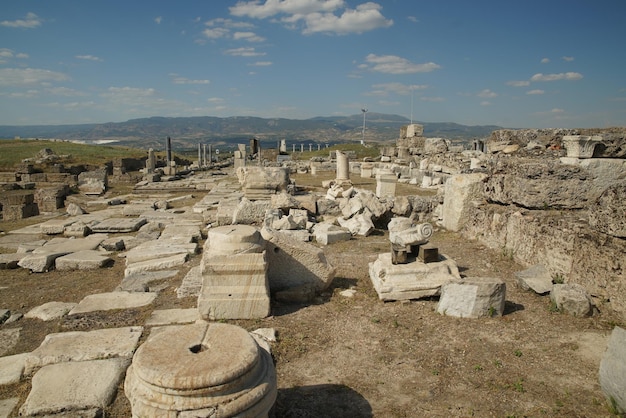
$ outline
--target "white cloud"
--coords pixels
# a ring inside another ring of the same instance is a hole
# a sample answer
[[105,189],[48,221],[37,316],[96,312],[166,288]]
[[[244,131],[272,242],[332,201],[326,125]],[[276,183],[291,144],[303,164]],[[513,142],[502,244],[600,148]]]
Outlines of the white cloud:
[[0,25],[7,27],[18,28],[23,28],[30,29],[38,27],[42,24],[42,19],[38,17],[35,13],[29,12],[24,19],[20,19],[12,21],[5,20],[0,22]]
[[204,79],[189,79],[184,77],[180,77],[172,75],[173,77],[172,82],[175,84],[188,84],[203,85],[210,84],[210,80]]
[[219,97],[212,97],[207,99],[207,101],[210,103],[220,103],[224,102],[224,99]]
[[482,106],[490,106],[491,104],[491,102],[487,101],[483,101],[479,104]]
[[421,64],[415,64],[404,58],[392,55],[378,56],[374,54],[369,54],[366,58],[368,65],[364,67],[372,71],[391,74],[410,74],[424,72],[429,72],[441,68],[439,65],[432,62]]
[[408,85],[401,83],[384,83],[372,85],[373,90],[366,95],[377,96],[385,96],[390,93],[394,93],[400,95],[410,95],[412,90],[419,90],[428,88],[428,85]]
[[257,61],[257,62],[249,64],[247,65],[252,66],[259,66],[257,67],[266,66],[270,66],[274,64],[270,61]]
[[431,97],[423,96],[425,97],[420,97],[420,100],[430,102],[441,102],[445,101],[445,98],[441,97]]
[[583,78],[582,74],[575,72],[568,72],[564,73],[546,74],[538,73],[532,76],[530,80],[533,81],[546,81],[569,80],[579,80]]
[[511,81],[509,81],[505,84],[512,86],[517,87],[522,87],[529,86],[530,84],[530,82],[525,80],[515,80]]
[[210,39],[217,39],[225,37],[230,34],[230,30],[225,28],[219,27],[221,28],[210,28],[206,29],[202,32],[204,36]]
[[[284,24],[291,29],[296,28],[297,22],[303,22],[304,26],[302,33],[306,34],[321,33],[333,33],[337,34],[360,33],[379,28],[393,26],[393,20],[385,18],[380,11],[382,8],[378,3],[368,2],[358,5],[355,9],[347,8],[345,0],[267,0],[263,3],[255,1],[241,1],[229,9],[231,14],[235,16],[262,19],[280,15],[284,16],[274,21]],[[335,14],[338,10],[340,14]]]
[[28,54],[22,53],[16,53],[12,50],[8,48],[0,48],[0,61],[1,63],[5,63],[9,60],[13,58],[24,59],[29,57]]
[[85,96],[86,94],[82,92],[70,88],[64,87],[54,87],[50,88],[46,88],[46,92],[55,95],[68,97]]
[[412,16],[407,16],[407,19],[411,21],[412,22],[417,23],[420,21],[416,18],[418,17]]
[[236,40],[245,40],[249,42],[261,42],[265,40],[266,39],[258,35],[253,32],[235,32],[233,35],[233,39]]
[[267,0],[261,5],[258,0],[237,2],[235,6],[229,8],[231,14],[240,17],[246,16],[252,18],[263,19],[280,14],[297,15],[303,15],[320,12],[330,13],[339,8],[344,7],[344,0]]
[[252,47],[240,47],[242,48],[229,49],[223,52],[227,55],[248,57],[257,56],[263,56],[267,54],[263,52],[258,52]]
[[560,114],[566,112],[562,109],[558,108],[554,108],[550,110],[550,113],[556,114]]
[[322,32],[327,33],[343,34],[356,33],[358,34],[375,29],[389,27],[393,25],[393,20],[385,18],[380,11],[383,8],[377,4],[372,2],[368,2],[357,6],[357,9],[346,9],[339,17],[331,13],[311,13],[305,17],[305,27],[303,31],[304,34],[310,34]]
[[548,58],[542,58],[540,62],[543,64],[549,63],[550,61],[550,59]]
[[154,20],[156,24],[161,24],[162,20],[163,20],[162,16],[159,16],[154,19]]
[[92,61],[101,62],[104,60],[96,56],[90,55],[76,55],[75,58],[84,60],[88,60]]
[[33,98],[38,96],[39,90],[30,89],[29,90],[20,92],[4,93],[0,93],[0,96],[3,96],[11,98]]
[[489,89],[485,89],[478,93],[477,92],[477,96],[483,98],[494,98],[498,96],[498,94],[494,92]]
[[532,89],[534,90],[527,91],[526,94],[529,95],[542,95],[546,92],[544,90],[538,89]]
[[250,29],[254,28],[254,25],[248,22],[235,21],[231,19],[223,18],[216,18],[205,22],[205,25],[211,27],[219,27],[241,29]]
[[564,56],[561,58],[565,61],[569,62],[574,61],[574,57],[568,56]]
[[65,74],[48,70],[27,68],[23,69],[19,68],[2,68],[0,71],[0,85],[9,86],[21,86],[41,84],[49,82],[56,82],[69,80],[69,77]]

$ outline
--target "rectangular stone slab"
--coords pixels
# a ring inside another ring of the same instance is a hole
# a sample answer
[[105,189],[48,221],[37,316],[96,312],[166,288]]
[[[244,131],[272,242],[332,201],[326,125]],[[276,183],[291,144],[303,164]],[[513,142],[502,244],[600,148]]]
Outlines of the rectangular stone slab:
[[157,294],[150,292],[141,292],[131,293],[123,292],[113,292],[90,295],[86,296],[77,306],[68,313],[68,315],[104,310],[125,309],[140,307],[150,304],[156,298]]
[[54,364],[42,368],[32,378],[32,388],[25,402],[20,409],[20,415],[28,416],[33,415],[55,414],[64,411],[81,411],[81,416],[91,416],[89,415],[82,415],[82,411],[99,410],[108,405],[113,401],[119,385],[131,360],[123,358],[112,358],[114,359],[73,362]]
[[136,231],[148,221],[144,218],[110,218],[96,224],[91,227],[93,232],[98,232],[125,233],[132,232]]
[[41,345],[28,355],[25,362],[25,374],[29,374],[45,365],[67,362],[85,361],[110,358],[120,358],[131,359],[143,331],[143,327],[124,327],[97,330],[85,332],[81,331],[55,333],[47,335]]

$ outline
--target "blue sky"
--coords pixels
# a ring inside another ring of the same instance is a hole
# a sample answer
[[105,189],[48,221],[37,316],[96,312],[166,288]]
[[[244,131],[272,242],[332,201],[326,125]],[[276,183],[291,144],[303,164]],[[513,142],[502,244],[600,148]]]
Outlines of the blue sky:
[[0,124],[12,125],[114,122],[148,116],[250,116],[304,119],[319,116],[360,114],[362,106],[373,112],[397,114],[425,122],[454,122],[471,125],[493,124],[517,128],[626,126],[626,0],[430,0],[356,0],[189,0],[165,1],[3,0],[0,9]]

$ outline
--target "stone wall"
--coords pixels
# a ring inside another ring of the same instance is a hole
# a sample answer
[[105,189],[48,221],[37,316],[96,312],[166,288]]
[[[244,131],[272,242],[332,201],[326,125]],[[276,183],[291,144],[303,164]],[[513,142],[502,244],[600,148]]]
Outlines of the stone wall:
[[[497,154],[482,161],[485,167],[480,174],[457,174],[446,183],[442,225],[449,229],[459,231],[469,239],[476,239],[525,265],[543,264],[552,275],[562,275],[567,282],[583,285],[595,298],[601,309],[611,309],[626,317],[626,207],[626,159],[602,158],[580,159],[574,164],[564,164],[553,156],[546,154],[533,158],[527,155],[519,156]],[[556,130],[524,130],[514,138],[536,141],[554,140]],[[510,131],[499,131],[491,137],[505,136],[512,141]],[[623,142],[616,140],[612,150],[622,149]],[[559,129],[558,134],[570,133]]]

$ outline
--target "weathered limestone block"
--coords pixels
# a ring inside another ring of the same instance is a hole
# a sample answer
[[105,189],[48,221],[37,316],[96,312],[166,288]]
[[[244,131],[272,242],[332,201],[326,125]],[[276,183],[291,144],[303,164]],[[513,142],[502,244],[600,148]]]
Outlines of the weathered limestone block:
[[462,283],[449,283],[442,286],[440,299],[437,308],[437,312],[443,315],[467,318],[473,318],[497,316],[502,316],[504,311],[506,296],[506,285],[501,279],[497,278],[473,277],[463,279]]
[[25,363],[25,374],[30,374],[34,371],[44,366],[57,363],[96,360],[111,358],[118,358],[131,359],[143,331],[143,327],[125,327],[104,329],[92,331],[77,331],[48,334],[40,346],[27,355]]
[[445,139],[441,138],[426,138],[424,142],[424,154],[442,154],[448,151],[448,145]]
[[335,275],[335,269],[326,258],[322,250],[310,244],[296,240],[264,228],[261,232],[264,239],[269,267],[268,268],[269,285],[272,292],[307,285],[312,285],[316,291],[322,291],[330,285]]
[[62,218],[52,219],[47,221],[40,224],[40,230],[42,234],[50,235],[63,234],[65,230],[65,228],[76,222],[76,219]]
[[116,292],[101,293],[89,295],[82,299],[77,306],[68,313],[68,315],[98,311],[102,311],[122,309],[130,309],[145,306],[151,304],[157,296],[157,293],[149,292],[142,293],[136,292],[114,291]]
[[134,232],[147,223],[147,218],[108,218],[110,219],[105,219],[91,226],[92,232],[100,232],[105,233],[109,232],[114,233],[123,233]]
[[391,196],[391,197],[395,196],[395,193],[397,181],[397,176],[393,173],[389,171],[384,171],[380,170],[376,176],[377,181],[376,190],[376,197],[381,198]]
[[88,236],[91,232],[91,228],[84,223],[79,221],[65,227],[63,234],[66,237],[71,237],[82,238]]
[[160,258],[154,258],[142,261],[135,262],[127,265],[124,271],[124,277],[128,277],[135,274],[144,272],[171,269],[183,265],[189,258],[189,253],[185,252],[178,252],[178,253]]
[[225,256],[210,256],[202,263],[203,283],[202,290],[198,300],[198,310],[202,318],[209,320],[230,319],[244,319],[263,318],[270,315],[270,304],[269,289],[267,277],[267,263],[264,252],[261,253],[236,254]]
[[60,318],[62,317],[72,310],[76,305],[76,303],[56,302],[48,302],[41,305],[32,309],[23,316],[26,318],[34,318],[39,319],[43,321],[48,321]]
[[80,192],[89,195],[101,195],[107,190],[108,186],[108,175],[106,169],[92,171],[80,173],[78,177],[78,187]]
[[166,279],[173,277],[178,273],[178,270],[162,270],[158,271],[145,271],[131,274],[123,278],[119,286],[116,287],[115,291],[136,292],[151,292],[150,284],[153,282],[161,282]]
[[616,408],[619,413],[626,413],[626,330],[619,327],[615,327],[610,336],[606,351],[603,356],[600,364],[599,375],[599,379],[602,390],[609,400],[610,403]]
[[284,213],[288,213],[290,209],[297,209],[301,207],[301,203],[296,198],[284,191],[270,196],[270,202],[271,208],[276,209],[281,209]]
[[491,201],[505,205],[512,204],[526,208],[539,209],[583,209],[594,203],[608,187],[618,184],[622,185],[626,167],[623,159],[582,159],[576,164],[561,164],[552,160],[534,160],[527,162],[499,161],[490,168],[492,173],[485,183],[485,197]]
[[411,214],[412,210],[412,206],[410,201],[407,196],[394,196],[393,202],[392,213],[396,216],[407,217]]
[[591,316],[593,312],[593,304],[585,288],[577,284],[567,283],[569,284],[555,284],[550,294],[550,298],[558,310],[575,316],[582,317]]
[[53,269],[55,260],[60,257],[65,255],[69,253],[68,251],[49,251],[51,252],[37,253],[29,253],[18,262],[19,267],[30,269],[33,273],[41,273],[46,272]]
[[196,266],[191,268],[182,280],[181,284],[176,290],[177,296],[178,298],[193,297],[197,298],[200,294],[202,285],[202,266]]
[[58,270],[91,270],[101,268],[109,265],[113,263],[113,260],[105,253],[95,250],[85,250],[76,252],[57,258],[55,262],[55,268]]
[[427,264],[420,261],[404,264],[393,265],[390,252],[379,255],[376,261],[369,263],[369,276],[380,299],[384,301],[417,299],[439,295],[442,285],[449,283],[459,283],[461,279],[456,262],[444,255],[440,254],[441,261]]
[[261,224],[264,220],[266,211],[271,208],[270,200],[259,200],[251,201],[244,197],[239,202],[232,215],[232,224],[245,224],[249,225],[254,224]]
[[29,353],[22,353],[22,354],[0,357],[0,385],[8,385],[18,383],[24,370],[25,360]]
[[609,188],[602,193],[597,202],[592,205],[589,210],[589,222],[592,227],[596,228],[601,232],[620,238],[626,238],[626,183],[622,183]]
[[479,173],[454,175],[448,179],[445,185],[445,197],[443,205],[442,222],[444,228],[454,231],[459,231],[468,219],[468,215],[472,207],[472,202],[484,200],[483,193],[483,182],[487,177],[485,174]]
[[531,290],[538,294],[542,295],[551,292],[553,285],[551,276],[548,270],[543,265],[537,264],[525,270],[515,273],[518,284],[523,290]]
[[63,207],[65,198],[69,193],[69,187],[64,184],[60,184],[53,187],[38,188],[35,193],[34,199],[38,206],[40,212],[53,212]]
[[205,246],[202,262],[202,287],[198,302],[198,310],[202,318],[211,320],[220,319],[241,319],[264,318],[270,314],[270,300],[267,273],[268,266],[262,237],[258,230],[252,227],[244,225],[219,227],[209,230],[208,240],[210,245]]
[[372,214],[366,208],[363,212],[353,216],[351,218],[347,219],[340,217],[337,218],[337,222],[343,227],[348,229],[354,235],[368,236],[370,234],[376,229],[372,221]]
[[346,228],[341,227],[328,223],[323,222],[315,225],[313,229],[313,234],[317,243],[324,245],[328,245],[337,242],[350,240],[352,236],[351,232]]
[[54,364],[42,368],[32,377],[32,388],[26,400],[20,409],[20,416],[55,416],[61,414],[68,416],[94,417],[102,415],[102,409],[112,403],[117,392],[117,388],[124,376],[129,360],[118,358],[112,359],[85,361]]
[[186,418],[199,417],[267,417],[277,395],[276,375],[270,353],[259,346],[251,335],[243,329],[235,325],[199,322],[195,324],[168,327],[153,335],[138,349],[128,370],[124,386],[125,395],[130,401],[133,417],[151,417],[162,416]]

